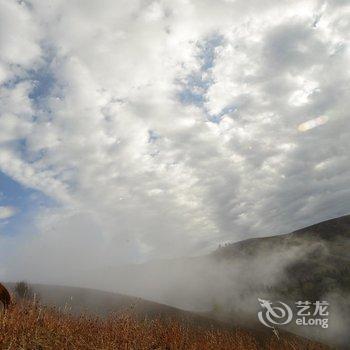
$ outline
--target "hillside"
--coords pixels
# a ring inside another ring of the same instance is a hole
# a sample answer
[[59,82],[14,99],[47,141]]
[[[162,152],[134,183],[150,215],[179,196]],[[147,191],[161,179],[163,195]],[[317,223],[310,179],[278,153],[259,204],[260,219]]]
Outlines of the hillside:
[[85,312],[104,317],[112,311],[132,311],[136,317],[161,318],[174,317],[196,325],[239,326],[252,330],[256,334],[272,334],[258,322],[257,314],[260,309],[258,298],[273,300],[282,300],[293,306],[296,301],[317,300],[325,300],[330,302],[330,328],[285,326],[280,329],[346,349],[350,341],[348,332],[350,322],[350,216],[330,220],[287,234],[261,238],[256,238],[226,245],[205,256],[190,258],[156,261],[152,261],[145,264],[124,266],[75,275],[76,284],[93,287],[102,290],[117,291],[124,294],[104,292],[88,289],[34,285],[43,303],[67,309],[74,314]]
[[[118,291],[175,306],[180,308],[202,313],[218,319],[254,328],[260,327],[257,318],[257,313],[260,308],[257,298],[266,298],[272,300],[283,300],[289,303],[294,303],[299,300],[326,300],[331,303],[330,328],[326,330],[313,328],[285,328],[293,332],[338,345],[349,344],[349,337],[347,331],[350,327],[350,246],[350,215],[327,221],[283,235],[251,239],[227,245],[206,256],[192,258],[156,261],[144,264],[124,266],[91,273],[95,281],[85,278],[84,283],[87,285],[97,283],[102,289]],[[105,276],[100,280],[98,276]]]
[[279,297],[284,296],[292,299],[299,298],[316,300],[330,293],[335,292],[347,295],[350,291],[350,216],[330,220],[301,229],[291,233],[277,236],[252,239],[224,246],[215,251],[212,255],[216,260],[233,261],[241,259],[249,259],[258,255],[265,255],[296,251],[296,259],[289,261],[284,268],[285,275],[279,282],[273,286],[273,290]]
[[[141,298],[129,296],[118,293],[113,293],[94,289],[64,286],[59,286],[39,284],[31,284],[30,286],[40,304],[49,306],[66,313],[77,316],[85,314],[95,317],[106,318],[112,313],[130,313],[134,316],[141,319],[148,318],[148,319],[157,318],[163,319],[172,318],[185,321],[189,323],[198,325],[223,327],[226,324],[203,316],[163,304],[146,300]],[[11,291],[12,295],[16,295],[14,288],[15,283],[6,283],[6,287]]]

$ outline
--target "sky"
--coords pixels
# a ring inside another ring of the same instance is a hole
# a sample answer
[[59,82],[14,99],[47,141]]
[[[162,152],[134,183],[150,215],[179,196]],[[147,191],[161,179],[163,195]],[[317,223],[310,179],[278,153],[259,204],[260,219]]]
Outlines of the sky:
[[199,255],[213,250],[220,244],[254,237],[284,233],[324,220],[350,213],[350,182],[349,63],[350,3],[345,0],[98,0],[22,0],[0,0],[0,277],[12,280],[21,275],[44,281],[48,276],[61,276],[72,267],[83,270],[155,259]]

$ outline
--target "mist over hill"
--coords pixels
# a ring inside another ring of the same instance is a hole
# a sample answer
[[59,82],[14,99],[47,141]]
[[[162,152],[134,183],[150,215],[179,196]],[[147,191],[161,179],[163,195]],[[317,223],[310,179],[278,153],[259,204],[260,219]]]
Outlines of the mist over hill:
[[252,326],[258,326],[256,315],[259,309],[258,297],[273,300],[283,300],[292,304],[300,300],[328,300],[331,305],[329,329],[320,331],[316,329],[290,329],[294,332],[315,337],[317,339],[334,341],[340,344],[347,343],[349,339],[347,333],[350,326],[349,314],[350,308],[350,216],[344,216],[304,228],[288,234],[247,240],[222,246],[209,255],[189,258],[153,261],[143,264],[122,266],[101,271],[92,271],[87,276],[80,275],[81,282],[86,285],[94,285],[106,290],[113,290],[182,308],[188,310],[205,313],[218,319]]

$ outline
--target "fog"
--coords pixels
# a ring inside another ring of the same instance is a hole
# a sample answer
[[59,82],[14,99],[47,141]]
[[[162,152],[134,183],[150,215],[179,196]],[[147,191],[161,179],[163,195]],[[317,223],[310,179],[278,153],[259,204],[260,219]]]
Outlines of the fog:
[[[301,232],[289,237],[271,241],[265,239],[223,247],[208,255],[186,258],[155,260],[141,264],[132,264],[94,269],[77,270],[72,267],[59,279],[57,274],[41,279],[33,276],[32,282],[77,286],[119,293],[173,306],[182,309],[206,315],[213,318],[250,328],[261,327],[257,315],[261,308],[258,299],[265,299],[273,302],[284,301],[292,308],[295,318],[297,310],[294,304],[298,301],[317,300],[329,302],[329,328],[310,326],[303,327],[295,325],[294,318],[291,324],[278,328],[331,344],[346,345],[349,340],[348,331],[350,324],[349,312],[350,308],[350,296],[346,288],[342,287],[348,277],[339,270],[333,280],[329,280],[333,269],[342,268],[342,258],[349,258],[347,250],[349,242],[344,231],[338,238],[336,229],[327,235],[331,240],[313,237],[311,229],[304,237]],[[312,283],[313,295],[307,295],[304,288],[308,283]],[[323,292],[325,285],[330,291]],[[293,272],[292,266],[297,266],[297,270]],[[318,281],[317,276],[321,273],[322,278]],[[25,274],[17,278],[25,278]]]
[[[281,295],[281,290],[291,279],[290,267],[303,263],[306,276],[310,274],[311,278],[318,273],[312,268],[308,271],[308,258],[312,264],[313,256],[324,257],[324,263],[334,253],[333,246],[339,246],[341,250],[346,251],[348,240],[338,239],[331,243],[316,239],[309,238],[297,240],[289,246],[258,246],[254,253],[246,256],[238,254],[228,259],[220,258],[220,250],[214,254],[201,257],[179,259],[175,260],[160,260],[138,265],[131,265],[91,272],[86,277],[83,272],[80,276],[84,285],[111,291],[115,291],[174,306],[183,309],[206,314],[218,319],[249,327],[255,327],[259,325],[257,315],[261,308],[258,299],[264,299],[276,302],[282,300],[288,304],[293,310],[295,318],[297,310],[294,304],[298,301],[317,300],[329,302],[328,329],[314,326],[296,326],[294,320],[289,326],[281,326],[280,329],[331,344],[347,345],[349,341],[348,330],[350,326],[350,295],[347,289],[341,287],[348,277],[340,274],[333,281],[332,292],[322,293],[321,284],[327,284],[328,273],[324,273],[321,282],[313,281],[314,287],[317,292],[310,297],[303,296],[304,290],[298,285],[293,287],[291,291],[285,290]],[[300,280],[301,284],[308,282]]]

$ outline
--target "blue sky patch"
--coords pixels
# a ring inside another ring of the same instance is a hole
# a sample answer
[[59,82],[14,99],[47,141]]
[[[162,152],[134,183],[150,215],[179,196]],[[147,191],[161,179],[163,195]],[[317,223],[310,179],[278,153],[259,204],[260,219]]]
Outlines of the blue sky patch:
[[203,45],[200,45],[201,51],[198,57],[201,60],[202,64],[199,70],[188,75],[185,82],[182,87],[182,90],[179,92],[178,97],[182,104],[189,105],[193,105],[202,108],[207,117],[208,120],[214,123],[219,123],[224,115],[232,113],[236,111],[236,107],[233,104],[226,107],[219,113],[214,115],[209,113],[205,105],[205,95],[213,82],[211,78],[206,75],[204,77],[203,73],[207,73],[214,65],[216,48],[222,45],[224,41],[223,37],[217,34],[215,34],[204,41]]
[[20,233],[28,224],[32,224],[33,219],[38,210],[45,207],[45,208],[56,205],[54,201],[39,191],[25,187],[2,172],[0,170],[0,206],[11,207],[16,208],[16,213],[9,218],[0,220],[0,234],[9,235],[15,235]]

